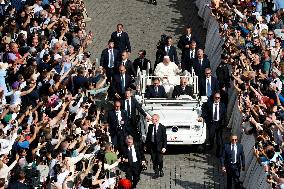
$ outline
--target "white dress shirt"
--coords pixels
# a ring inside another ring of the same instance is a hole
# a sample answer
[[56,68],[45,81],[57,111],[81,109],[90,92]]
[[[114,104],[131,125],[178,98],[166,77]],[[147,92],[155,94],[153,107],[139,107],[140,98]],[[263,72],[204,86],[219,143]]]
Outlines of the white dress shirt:
[[129,101],[130,114],[132,114],[131,109],[131,98],[129,99],[126,99],[125,102],[125,110],[128,111],[127,106],[127,100]]
[[235,164],[237,161],[237,145],[235,144],[231,144],[231,152],[234,147],[235,154],[233,154],[235,157],[235,162],[230,162]]
[[202,59],[198,59],[198,61],[201,65],[202,66],[203,61],[203,57]]
[[121,37],[122,32],[117,32],[117,37]]
[[156,131],[156,135],[158,130],[159,124],[158,124],[153,126],[152,137],[152,142],[155,142],[154,134],[155,136],[155,129]]
[[122,61],[122,65],[124,65],[125,67],[127,60],[128,59],[126,59]]
[[122,76],[123,82],[124,88],[125,86],[125,74],[121,75],[120,76],[120,80]]
[[186,36],[189,42],[191,39],[191,33],[190,35],[186,35]]
[[219,121],[220,117],[219,119],[219,111],[220,113],[219,109],[220,105],[219,107],[219,103],[213,103],[213,119],[214,119],[215,109],[217,105],[217,120],[214,120],[215,121]]
[[116,115],[120,126],[121,119],[122,121],[121,111],[116,111]]
[[170,51],[170,47],[172,46],[165,46],[165,52],[169,53],[167,52]]
[[193,50],[190,50],[190,57],[191,59],[195,58],[195,49],[191,49]]
[[[108,66],[109,68],[113,68],[115,66],[111,66],[111,62],[110,62],[112,58],[113,60],[113,65],[114,63],[114,59],[113,55],[114,57],[113,50],[114,49],[109,49],[108,51],[109,57],[109,61]],[[112,57],[111,55],[112,53]]]
[[129,149],[127,150],[130,150],[130,147],[132,150],[132,157],[133,163],[136,162],[137,162],[137,157],[136,152],[134,146],[135,145],[130,145],[132,146],[127,148]]

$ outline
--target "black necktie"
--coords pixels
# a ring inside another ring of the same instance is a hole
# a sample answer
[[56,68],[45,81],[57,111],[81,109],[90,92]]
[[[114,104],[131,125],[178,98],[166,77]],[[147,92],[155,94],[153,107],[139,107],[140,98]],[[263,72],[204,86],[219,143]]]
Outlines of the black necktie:
[[127,112],[129,117],[131,117],[131,112],[129,100],[126,100],[127,104]]
[[155,93],[157,97],[158,95],[158,87],[155,87]]
[[132,164],[133,162],[132,150],[132,146],[130,146],[129,151],[128,158],[129,156],[129,163]]
[[232,145],[232,153],[231,151],[232,155],[232,163],[235,163],[236,161],[235,153],[236,155],[235,147],[234,146],[236,145]]
[[154,143],[157,144],[157,131],[156,126],[155,124],[153,128],[154,130]]
[[215,122],[217,119],[217,106],[219,105],[215,104],[215,110],[213,118]]
[[125,91],[124,78],[122,74],[121,77],[121,88],[123,94]]

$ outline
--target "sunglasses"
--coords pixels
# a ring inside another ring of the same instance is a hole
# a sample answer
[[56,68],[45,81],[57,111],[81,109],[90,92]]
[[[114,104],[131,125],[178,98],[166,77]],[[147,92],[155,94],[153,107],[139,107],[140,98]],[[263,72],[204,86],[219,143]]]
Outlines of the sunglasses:
[[220,99],[222,97],[215,97],[215,99]]
[[237,141],[239,139],[230,139],[233,141]]
[[204,73],[207,75],[211,74],[211,72],[209,73]]

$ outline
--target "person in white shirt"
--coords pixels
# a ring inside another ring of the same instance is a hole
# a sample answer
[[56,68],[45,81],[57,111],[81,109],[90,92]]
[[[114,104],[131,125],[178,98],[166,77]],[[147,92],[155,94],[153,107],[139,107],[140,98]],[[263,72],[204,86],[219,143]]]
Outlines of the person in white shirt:
[[162,84],[164,87],[166,92],[168,93],[173,89],[174,85],[179,84],[180,78],[175,76],[179,76],[177,75],[182,72],[181,67],[176,65],[174,62],[171,62],[169,56],[165,56],[163,62],[159,63],[156,67],[154,71],[154,75],[160,77],[162,82]]

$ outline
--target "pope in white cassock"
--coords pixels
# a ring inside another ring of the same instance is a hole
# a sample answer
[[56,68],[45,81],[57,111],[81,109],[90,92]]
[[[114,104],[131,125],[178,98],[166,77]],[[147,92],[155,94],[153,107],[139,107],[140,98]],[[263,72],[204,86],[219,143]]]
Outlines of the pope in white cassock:
[[154,75],[160,77],[162,82],[162,84],[164,87],[166,92],[168,93],[173,90],[171,90],[175,85],[179,84],[180,78],[176,76],[183,71],[173,62],[171,62],[169,56],[165,56],[162,62],[157,65],[154,71]]

